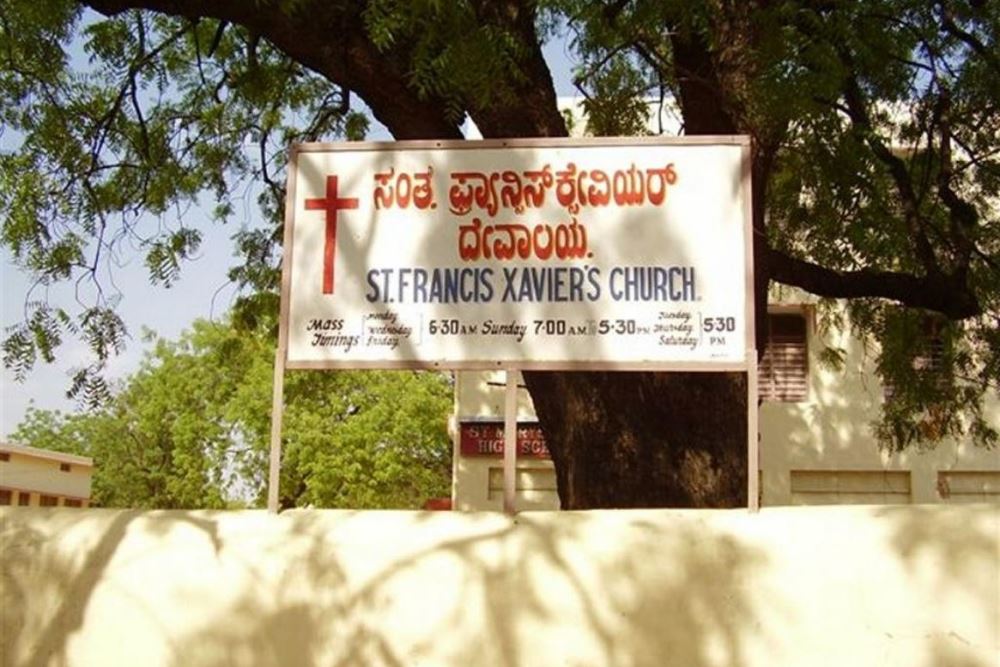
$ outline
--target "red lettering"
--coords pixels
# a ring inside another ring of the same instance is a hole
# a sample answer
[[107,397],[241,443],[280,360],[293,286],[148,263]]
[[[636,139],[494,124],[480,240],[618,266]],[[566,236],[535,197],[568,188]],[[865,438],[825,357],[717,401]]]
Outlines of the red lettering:
[[[520,215],[528,208],[544,207],[547,192],[554,187],[556,199],[569,213],[575,215],[584,207],[603,207],[613,204],[619,206],[662,205],[666,199],[668,187],[676,183],[677,175],[673,162],[661,168],[639,169],[634,162],[626,169],[619,169],[610,174],[600,169],[580,170],[575,162],[568,162],[564,168],[553,173],[551,165],[546,164],[542,169],[519,172],[508,170],[497,172],[454,172],[450,173],[449,209],[453,214],[463,216],[468,214],[475,208],[494,218],[500,209],[511,210]],[[416,192],[415,186],[413,199],[418,206]]]
[[646,186],[647,196],[650,203],[657,206],[661,205],[665,199],[668,185],[673,185],[678,179],[672,162],[662,169],[648,169],[646,172]]
[[432,178],[433,170],[429,165],[427,171],[420,173],[401,173],[395,177],[395,169],[391,168],[385,172],[375,172],[374,177],[376,183],[373,193],[374,204],[377,210],[395,207],[402,209],[408,208],[411,203],[418,209],[436,208],[433,198]]
[[419,209],[424,210],[430,208],[437,208],[433,200],[432,180],[433,170],[429,165],[427,171],[423,173],[417,173],[413,175],[414,183],[412,194],[412,199],[415,206]]
[[533,229],[520,224],[483,225],[481,218],[474,217],[471,223],[459,226],[458,247],[459,257],[466,261],[495,258],[499,260],[526,259],[533,257],[543,260],[549,260],[553,254],[560,259],[587,257],[589,253],[586,228],[573,217],[570,223],[554,225],[538,224]]

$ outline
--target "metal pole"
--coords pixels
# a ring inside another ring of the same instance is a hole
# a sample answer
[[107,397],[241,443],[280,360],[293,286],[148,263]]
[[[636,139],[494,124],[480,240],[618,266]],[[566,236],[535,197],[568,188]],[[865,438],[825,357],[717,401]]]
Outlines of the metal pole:
[[517,392],[516,371],[509,368],[505,370],[505,409],[504,432],[503,489],[503,508],[505,513],[513,514],[515,511],[517,438]]
[[285,352],[279,344],[275,359],[274,370],[270,451],[268,493],[267,508],[270,513],[277,513],[278,509],[280,477],[281,445],[281,439],[283,416],[283,392],[285,361]]
[[748,463],[748,507],[751,513],[759,512],[759,476],[760,472],[759,435],[758,379],[757,374],[757,354],[755,349],[751,349],[748,353],[749,359],[747,367],[747,411]]

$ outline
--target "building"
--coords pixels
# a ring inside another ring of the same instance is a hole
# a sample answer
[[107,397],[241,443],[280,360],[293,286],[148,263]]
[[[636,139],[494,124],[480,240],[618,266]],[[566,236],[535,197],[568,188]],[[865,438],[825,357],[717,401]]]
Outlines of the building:
[[[892,393],[881,384],[862,342],[845,331],[820,331],[814,297],[786,289],[769,308],[770,349],[760,366],[760,501],[763,506],[802,504],[879,503],[1000,502],[1000,452],[985,450],[964,442],[946,441],[933,448],[891,453],[881,450],[869,428]],[[456,400],[452,426],[454,459],[452,507],[458,510],[502,509],[503,487],[502,459],[505,377],[501,371],[456,372]],[[517,509],[557,509],[556,478],[527,391],[520,389],[518,402],[519,446],[516,481]],[[678,133],[680,119],[671,106],[650,101],[648,130],[653,134]],[[575,120],[571,131],[576,137],[586,133],[586,117],[579,98],[559,98],[558,106]],[[822,362],[821,353],[829,347],[845,350],[844,367],[837,371]],[[985,412],[994,424],[1000,424],[1000,396],[989,395]],[[471,122],[466,129],[468,138],[482,137]]]
[[0,443],[0,505],[56,507],[89,507],[90,501],[93,462],[90,458],[14,444]]
[[[963,442],[945,441],[936,447],[892,453],[880,449],[870,429],[884,401],[892,399],[879,380],[861,341],[844,331],[820,330],[814,305],[804,296],[785,300],[769,309],[770,335],[769,348],[759,369],[760,391],[760,485],[761,505],[939,503],[1000,501],[1000,453]],[[455,412],[453,423],[454,457],[453,507],[458,510],[502,509],[503,488],[502,458],[503,442],[504,375],[500,371],[457,372]],[[527,392],[521,388],[518,401],[519,445],[516,479],[517,509],[558,509],[555,475]],[[828,347],[839,347],[846,352],[844,366],[837,370],[821,362],[821,352]],[[995,393],[988,397],[986,412],[994,424],[1000,424],[1000,398]]]

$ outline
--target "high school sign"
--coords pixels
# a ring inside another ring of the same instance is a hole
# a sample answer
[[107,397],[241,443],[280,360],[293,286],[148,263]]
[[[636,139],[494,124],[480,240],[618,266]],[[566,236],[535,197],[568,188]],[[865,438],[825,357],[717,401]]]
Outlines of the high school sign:
[[744,139],[715,137],[706,139],[648,140],[421,142],[378,144],[300,145],[293,149],[288,196],[282,305],[289,368],[400,367],[484,368],[513,365],[525,369],[587,368],[682,369],[708,365],[717,370],[742,369],[748,347],[750,303],[748,144]]

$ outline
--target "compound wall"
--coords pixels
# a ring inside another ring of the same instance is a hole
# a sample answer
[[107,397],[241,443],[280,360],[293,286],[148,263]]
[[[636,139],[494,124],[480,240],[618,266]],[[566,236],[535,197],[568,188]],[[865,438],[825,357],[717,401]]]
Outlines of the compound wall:
[[521,666],[525,665],[680,666],[869,665],[995,667],[1000,657],[1000,506],[995,505],[769,508],[754,516],[743,511],[618,511],[521,514],[513,518],[497,513],[294,511],[275,516],[259,512],[153,512],[19,508],[0,509],[2,525],[2,664],[7,665],[375,665]]

